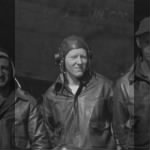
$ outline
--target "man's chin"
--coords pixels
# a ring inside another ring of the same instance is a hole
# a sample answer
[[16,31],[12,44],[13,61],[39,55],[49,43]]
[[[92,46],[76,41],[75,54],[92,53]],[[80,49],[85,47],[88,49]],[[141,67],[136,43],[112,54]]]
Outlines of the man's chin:
[[82,77],[84,73],[82,72],[80,72],[75,75],[77,78],[81,78]]

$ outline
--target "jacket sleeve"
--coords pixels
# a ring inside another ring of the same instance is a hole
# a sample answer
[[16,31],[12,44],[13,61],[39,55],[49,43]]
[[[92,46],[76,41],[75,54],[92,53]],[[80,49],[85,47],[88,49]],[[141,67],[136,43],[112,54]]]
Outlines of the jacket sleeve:
[[35,106],[31,104],[30,103],[30,107],[28,121],[28,131],[31,143],[31,149],[34,150],[50,150],[50,142],[48,140],[48,135],[43,119],[41,114],[39,110],[39,108],[36,104]]
[[112,111],[113,100],[113,96],[112,83],[110,80],[109,82],[105,84],[104,89],[104,93],[105,103],[104,108],[105,106],[105,114],[107,114],[107,122],[108,120],[111,125],[112,120],[112,113],[113,109]]
[[113,129],[114,135],[117,141],[119,141],[116,143],[122,145],[122,146],[127,144],[128,139],[127,139],[129,135],[128,135],[132,127],[131,126],[129,123],[130,119],[130,113],[128,107],[128,101],[127,92],[125,84],[124,84],[119,81],[118,81],[114,89],[114,94],[113,103],[114,101],[113,110]]
[[57,126],[55,122],[56,122],[55,119],[56,118],[58,117],[54,115],[56,114],[52,112],[54,111],[54,110],[53,106],[52,101],[51,101],[45,96],[43,96],[43,101],[41,106],[41,110],[42,114],[45,124],[48,134],[48,135],[49,140],[51,143],[53,149],[57,144],[58,135],[56,130],[56,126]]

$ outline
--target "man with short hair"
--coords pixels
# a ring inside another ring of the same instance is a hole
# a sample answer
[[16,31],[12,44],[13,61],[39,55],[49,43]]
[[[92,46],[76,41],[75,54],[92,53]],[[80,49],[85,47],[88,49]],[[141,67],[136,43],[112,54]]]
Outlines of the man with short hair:
[[112,92],[111,87],[111,82],[107,79],[101,75],[93,72],[92,71],[90,66],[91,62],[91,52],[87,44],[82,37],[73,35],[66,38],[62,41],[59,51],[55,56],[55,58],[60,67],[60,74],[56,81],[47,91],[43,96],[44,99],[43,104],[43,114],[49,133],[49,137],[52,142],[54,150],[101,150],[103,149],[108,150],[112,150],[115,148],[114,141],[111,131],[111,113],[110,109]]
[[15,73],[14,66],[8,54],[7,50],[0,48],[0,150],[49,150],[50,147],[48,141],[46,129],[43,122],[42,117],[39,112],[36,101],[32,96],[25,92],[19,87],[15,81]]
[[118,143],[121,147],[122,149],[127,150],[127,149],[134,150],[150,150],[150,116],[149,118],[150,110],[150,17],[148,17],[143,19],[140,23],[138,31],[136,33],[136,39],[137,45],[139,49],[137,57],[134,66],[132,66],[129,72],[120,79],[117,83],[114,94],[114,112],[113,123],[114,133],[118,141]]

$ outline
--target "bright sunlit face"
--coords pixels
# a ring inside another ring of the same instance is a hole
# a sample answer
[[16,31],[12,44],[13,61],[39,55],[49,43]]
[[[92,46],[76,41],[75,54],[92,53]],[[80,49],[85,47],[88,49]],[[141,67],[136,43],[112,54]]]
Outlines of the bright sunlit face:
[[0,88],[3,88],[5,85],[6,87],[6,85],[9,81],[10,72],[9,65],[9,61],[5,58],[0,58]]
[[83,76],[86,70],[88,61],[87,53],[85,49],[81,48],[77,49],[74,49],[68,52],[65,58],[65,69],[66,71],[69,75],[74,77],[75,78],[79,78]]

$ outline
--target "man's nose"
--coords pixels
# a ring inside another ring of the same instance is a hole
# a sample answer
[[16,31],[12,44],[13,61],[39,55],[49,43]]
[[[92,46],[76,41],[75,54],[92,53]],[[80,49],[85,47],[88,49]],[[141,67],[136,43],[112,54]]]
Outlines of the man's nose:
[[80,56],[77,58],[77,63],[80,64],[82,64],[82,60]]

